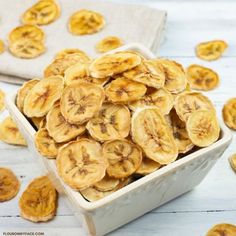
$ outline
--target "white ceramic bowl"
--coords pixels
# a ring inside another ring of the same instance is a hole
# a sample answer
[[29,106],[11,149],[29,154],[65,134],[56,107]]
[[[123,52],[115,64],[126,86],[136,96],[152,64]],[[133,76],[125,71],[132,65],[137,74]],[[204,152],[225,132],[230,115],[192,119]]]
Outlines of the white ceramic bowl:
[[[82,221],[89,235],[103,235],[127,223],[153,209],[179,196],[192,189],[201,182],[231,142],[231,131],[223,124],[221,124],[221,136],[219,140],[210,146],[205,148],[200,149],[144,177],[138,180],[102,199],[91,203],[87,201],[77,192],[73,190],[62,182],[56,171],[55,160],[50,160],[43,157],[38,153],[34,145],[34,135],[36,131],[18,109],[15,104],[15,95],[7,98],[6,104],[9,111],[13,118],[17,123],[21,131],[25,137],[28,143],[29,149],[34,153],[35,161],[39,162],[39,169],[42,165],[53,181],[57,189],[69,202],[73,211],[80,221]],[[130,44],[113,51],[126,50],[134,50],[139,52],[147,58],[154,58],[153,54],[143,46],[138,44]]]

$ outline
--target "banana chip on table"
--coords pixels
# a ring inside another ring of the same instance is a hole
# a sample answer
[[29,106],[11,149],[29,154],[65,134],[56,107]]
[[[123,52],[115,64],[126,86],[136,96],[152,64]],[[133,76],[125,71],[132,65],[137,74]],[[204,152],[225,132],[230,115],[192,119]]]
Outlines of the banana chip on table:
[[234,130],[236,130],[236,98],[232,98],[226,102],[223,108],[222,112],[224,121],[226,125],[230,128]]
[[19,202],[20,214],[22,217],[30,221],[35,222],[43,222],[51,220],[55,216],[57,208],[57,193],[55,189],[50,181],[47,176],[43,176],[33,180],[27,187],[20,198]]
[[14,121],[13,121],[11,117],[6,117],[0,124],[0,141],[2,141],[6,143],[16,145],[27,146],[27,144],[25,140],[21,134],[17,126]]
[[161,169],[161,164],[146,157],[143,157],[143,159],[140,166],[135,172],[136,174],[145,175],[149,174],[159,169],[160,167]]
[[0,42],[0,54],[2,54],[5,50],[5,46],[3,41],[1,39]]
[[236,172],[236,154],[233,154],[229,159],[230,164],[233,170]]
[[75,55],[75,54],[80,56],[80,57],[84,59],[84,61],[90,61],[90,59],[86,53],[79,49],[75,48],[66,48],[68,49],[64,49],[58,52],[55,57],[54,59],[62,59],[66,57],[68,55]]
[[187,78],[191,88],[193,89],[200,90],[208,91],[213,89],[217,87],[219,84],[219,77],[217,73],[209,68],[199,65],[193,64],[187,68]]
[[68,27],[70,32],[75,35],[80,35],[93,34],[103,29],[105,25],[105,20],[103,16],[97,12],[89,10],[83,9],[79,11],[74,13],[70,18],[68,23]]
[[0,88],[0,111],[4,110],[5,106],[5,94]]
[[196,46],[196,50],[195,51],[198,58],[208,61],[216,60],[221,57],[224,52],[228,46],[226,42],[222,40],[212,40],[214,41],[209,41],[201,43]]
[[104,53],[117,48],[123,45],[123,43],[121,39],[115,36],[109,36],[105,38],[100,41],[96,44],[96,50],[101,53]]
[[0,167],[0,202],[8,201],[9,200],[15,197],[19,191],[20,187],[20,182],[11,170],[6,168]]
[[106,158],[102,154],[102,150],[101,145],[97,142],[92,140],[86,139],[81,139],[77,141],[72,141],[60,148],[56,161],[57,163],[57,169],[59,174],[66,184],[75,189],[80,190],[87,188],[91,186],[102,179],[105,175],[108,164]]
[[236,234],[236,226],[231,224],[221,223],[223,224],[218,224],[213,227],[207,232],[206,236],[235,236]]

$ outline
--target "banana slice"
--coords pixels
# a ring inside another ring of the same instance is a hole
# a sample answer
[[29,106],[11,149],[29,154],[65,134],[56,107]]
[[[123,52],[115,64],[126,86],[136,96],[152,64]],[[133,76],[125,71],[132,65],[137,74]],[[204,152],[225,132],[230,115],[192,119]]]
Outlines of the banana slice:
[[30,221],[35,222],[42,222],[51,220],[55,215],[57,208],[57,193],[55,189],[50,181],[47,176],[43,176],[33,180],[28,186],[21,196],[19,201],[20,215],[24,218]]
[[182,121],[187,122],[188,119],[191,113],[197,110],[210,110],[214,113],[216,112],[212,103],[207,97],[200,93],[196,92],[183,92],[176,97],[174,106],[177,113],[179,117]]
[[98,116],[92,119],[88,122],[86,127],[92,137],[97,140],[101,142],[119,138],[124,138],[128,136],[129,135],[130,127],[130,113],[128,108],[123,105],[117,105],[108,103],[104,103],[98,115]]
[[159,88],[160,88],[164,87],[165,81],[165,77],[164,70],[161,64],[160,63],[156,63],[156,60],[143,60],[141,64],[138,66],[130,70],[123,73],[123,76],[128,79],[136,81],[144,84],[150,87]]
[[63,146],[59,151],[57,158],[57,169],[59,174],[66,184],[75,189],[79,190],[87,188],[91,186],[102,179],[105,175],[107,166],[107,162],[106,157],[102,156],[102,152],[100,144],[92,140],[86,139],[79,139],[81,140],[71,142]]
[[136,101],[142,98],[145,94],[147,90],[146,86],[144,84],[130,80],[121,77],[114,80],[106,86],[105,91],[106,96],[108,100],[109,101],[115,103],[127,104],[130,102]]
[[210,110],[197,110],[190,115],[188,120],[186,124],[186,128],[190,139],[196,146],[202,147],[206,147],[218,140],[220,133],[220,129],[218,121],[216,117],[216,114]]
[[141,57],[138,55],[134,53],[128,52],[117,52],[119,53],[105,55],[98,58],[94,60],[91,64],[89,68],[91,76],[95,78],[107,78],[107,77],[116,75],[131,69],[137,66],[141,63]]
[[93,34],[103,29],[105,25],[105,20],[103,16],[97,12],[89,10],[83,9],[75,13],[70,17],[68,25],[69,30],[72,34],[79,35]]
[[198,58],[208,61],[216,60],[221,57],[224,52],[228,46],[226,42],[221,40],[212,40],[214,41],[209,41],[201,43],[196,46],[196,50],[195,51]]
[[192,89],[208,91],[213,89],[217,87],[219,84],[219,77],[217,73],[209,68],[202,66],[194,64],[187,68],[187,76],[189,84]]
[[21,112],[23,112],[24,104],[25,99],[27,95],[31,90],[34,86],[35,85],[41,80],[37,79],[32,79],[34,80],[30,80],[24,83],[20,88],[17,93],[16,104],[18,108]]
[[61,97],[64,86],[64,82],[62,77],[58,76],[53,76],[46,78],[35,84],[33,88],[30,90],[25,98],[24,103],[24,108],[23,110],[25,115],[29,117],[40,117],[45,116],[52,107],[55,102]]
[[49,134],[55,141],[59,143],[69,141],[75,138],[79,135],[83,133],[86,129],[84,125],[71,124],[67,122],[61,113],[60,109],[60,105],[56,105],[58,106],[53,106],[53,107],[48,113],[46,117],[46,130],[47,128]]
[[0,111],[3,111],[5,107],[5,94],[0,88]]
[[13,121],[11,117],[6,117],[0,124],[0,140],[6,143],[11,144],[25,146],[27,146],[27,144],[25,140],[21,134],[17,126],[14,121]]
[[81,55],[79,56],[85,60],[83,61],[89,61],[91,60],[87,54],[81,50],[76,48],[67,48],[69,49],[64,49],[60,51],[56,54],[55,59],[62,59],[64,58],[68,55],[76,55],[74,54]]
[[8,201],[9,200],[15,197],[19,191],[20,187],[20,183],[16,176],[14,174],[10,169],[0,167],[0,202]]
[[144,157],[140,166],[136,171],[135,173],[138,174],[142,175],[146,175],[151,173],[157,170],[161,167],[161,164],[152,160],[148,158]]
[[235,98],[231,98],[231,99],[227,101],[223,108],[222,115],[223,113],[223,118],[226,125],[230,128],[234,130],[236,130],[236,96]]
[[96,44],[96,50],[101,53],[104,53],[117,48],[123,45],[123,43],[121,39],[115,36],[110,36],[106,37],[100,41]]
[[81,82],[79,83],[74,83],[70,85],[65,88],[61,97],[61,113],[69,123],[74,124],[82,124],[86,122],[90,119],[94,117],[99,111],[105,98],[104,91],[101,87],[91,83]]
[[223,224],[218,224],[213,227],[208,231],[206,236],[235,236],[236,234],[236,227],[235,225],[222,223]]
[[158,108],[163,115],[169,114],[169,113],[172,108],[174,104],[174,98],[172,94],[170,92],[163,88],[160,88],[162,89],[155,90],[149,93],[146,93],[140,100],[133,102],[129,103],[129,108],[133,111],[137,110],[137,109],[146,107],[147,106],[154,106]]
[[22,15],[21,19],[24,24],[39,25],[46,25],[53,22],[54,21],[58,18],[60,14],[60,10],[58,6],[55,1],[49,0],[40,0],[30,8]]
[[93,185],[93,188],[97,189],[98,191],[107,192],[105,191],[110,191],[117,188],[117,187],[120,183],[120,180],[118,179],[112,178],[107,175],[105,175],[105,177],[101,180]]
[[185,89],[187,84],[187,80],[185,72],[182,66],[179,64],[177,62],[165,59],[156,59],[155,62],[156,64],[160,64],[163,68],[165,76],[165,83],[164,87],[169,91],[172,93],[176,94],[181,92]]
[[233,154],[229,159],[230,164],[233,170],[236,172],[236,154]]
[[3,41],[1,39],[0,42],[0,54],[2,54],[5,50],[5,45]]
[[168,164],[176,160],[178,153],[178,148],[176,144],[172,133],[164,117],[160,112],[158,108],[151,107],[147,107],[140,110],[136,111],[133,115],[131,123],[131,132],[133,141],[139,145],[143,150],[146,156],[151,159],[161,164]]
[[142,151],[138,146],[131,142],[127,140],[123,139],[115,139],[117,140],[112,140],[105,143],[104,142],[103,149],[103,155],[107,158],[109,165],[107,169],[107,173],[110,177],[122,179],[127,177],[134,173],[139,167],[141,165],[142,159]]

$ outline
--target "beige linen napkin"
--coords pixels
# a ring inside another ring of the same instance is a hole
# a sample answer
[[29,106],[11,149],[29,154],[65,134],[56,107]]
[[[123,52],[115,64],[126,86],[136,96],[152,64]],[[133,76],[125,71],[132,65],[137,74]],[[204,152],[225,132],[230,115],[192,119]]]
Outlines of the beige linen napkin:
[[[107,1],[93,0],[59,0],[57,1],[61,8],[61,15],[59,19],[48,25],[42,27],[46,35],[46,42],[47,52],[35,59],[20,59],[13,56],[7,51],[0,55],[0,80],[15,83],[21,83],[26,79],[31,79],[35,77],[41,78],[45,67],[50,63],[57,52],[65,48],[78,48],[86,52],[89,56],[94,57],[98,55],[95,49],[95,44],[104,37],[112,35],[120,37],[125,43],[138,42],[155,52],[159,46],[166,19],[166,12],[144,6],[112,3]],[[96,11],[100,13],[105,17],[106,25],[104,29],[96,34],[81,36],[75,36],[70,33],[67,28],[68,19],[74,12],[81,9],[88,9]],[[10,31],[20,24],[20,17],[25,10],[38,1],[32,0],[5,0],[0,2],[0,39],[3,39],[7,44],[7,38]]]

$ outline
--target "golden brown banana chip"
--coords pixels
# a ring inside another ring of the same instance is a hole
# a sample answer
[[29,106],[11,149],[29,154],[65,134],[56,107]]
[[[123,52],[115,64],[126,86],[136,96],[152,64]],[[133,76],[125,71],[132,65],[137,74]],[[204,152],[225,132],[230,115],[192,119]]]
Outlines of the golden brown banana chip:
[[188,120],[186,124],[186,127],[189,137],[193,144],[200,147],[206,147],[218,140],[220,133],[220,127],[215,113],[210,110],[197,110],[190,115]]
[[0,42],[0,54],[2,54],[5,50],[5,46],[3,41],[1,39]]
[[130,113],[128,108],[123,105],[117,105],[109,103],[105,103],[100,110],[98,116],[92,119],[88,122],[86,127],[90,134],[93,138],[99,141],[106,141],[119,138],[124,138],[128,136],[130,129]]
[[57,207],[57,193],[55,189],[50,181],[47,176],[43,176],[33,180],[28,186],[21,196],[19,201],[20,215],[24,218],[33,222],[42,222],[51,220],[55,215]]
[[0,140],[6,143],[10,144],[26,146],[27,145],[25,140],[21,134],[17,126],[14,121],[13,121],[11,117],[6,117],[0,124]]
[[146,175],[151,173],[157,170],[161,167],[161,164],[150,159],[146,157],[144,157],[140,166],[136,171],[135,173],[138,174],[142,175]]
[[60,15],[60,11],[58,6],[55,1],[49,0],[40,0],[30,8],[23,13],[25,14],[22,15],[21,19],[24,24],[39,25],[46,25],[56,20],[59,16]]
[[141,63],[141,57],[138,55],[134,53],[128,52],[119,52],[117,53],[104,55],[94,60],[91,64],[89,68],[91,76],[97,78],[107,78],[107,77],[116,75],[131,69],[137,66]]
[[202,90],[206,91],[211,90],[217,87],[219,83],[219,77],[217,73],[209,68],[199,65],[193,64],[187,68],[187,78],[191,88],[194,89],[198,90]]
[[138,146],[131,142],[127,140],[123,139],[115,139],[104,143],[103,148],[103,156],[107,158],[109,165],[107,168],[107,173],[110,177],[122,179],[127,177],[134,173],[139,167],[141,165],[142,159],[142,151]]
[[223,108],[222,112],[224,121],[226,125],[230,128],[234,130],[236,130],[236,97],[234,98],[232,98],[226,102]]
[[61,97],[61,113],[69,123],[74,124],[82,124],[86,122],[90,119],[94,117],[99,111],[105,98],[104,91],[100,86],[90,83],[82,82],[74,83],[70,85],[65,88]]
[[174,98],[172,94],[170,92],[163,88],[159,89],[156,89],[153,91],[149,93],[146,93],[142,98],[137,101],[129,103],[129,108],[134,111],[140,108],[143,108],[147,106],[154,106],[158,108],[163,115],[168,114],[172,108],[174,104]]
[[101,53],[104,53],[117,48],[123,45],[123,43],[121,39],[115,36],[110,36],[106,37],[100,41],[96,44],[96,50]]
[[102,152],[100,144],[95,141],[87,139],[82,139],[70,142],[62,147],[59,151],[57,158],[57,169],[59,174],[66,184],[75,189],[79,190],[87,188],[91,186],[102,179],[105,175],[106,169],[108,164],[106,158],[102,156]]
[[68,49],[64,49],[60,51],[56,54],[55,59],[62,59],[66,57],[67,55],[71,55],[76,54],[80,56],[80,57],[84,59],[84,61],[90,61],[90,59],[88,55],[86,53],[79,49],[75,48],[66,48]]
[[36,84],[34,86],[28,93],[24,101],[24,114],[29,117],[40,117],[45,116],[52,107],[55,102],[61,97],[64,86],[64,82],[62,77],[58,76],[50,76],[52,77],[45,78],[41,80]]
[[233,154],[229,159],[230,164],[233,170],[236,172],[236,154]]
[[214,114],[215,112],[215,110],[213,105],[211,101],[207,97],[202,94],[198,92],[188,92],[188,91],[180,94],[176,97],[174,106],[177,113],[179,117],[182,121],[187,122],[188,119],[191,113],[197,110],[211,110]]
[[131,102],[136,101],[142,98],[145,94],[147,90],[146,86],[144,84],[124,78],[121,77],[114,80],[106,86],[105,91],[106,96],[108,100],[109,101],[114,103],[127,104]]
[[178,153],[178,148],[176,144],[172,133],[164,117],[160,112],[158,108],[152,107],[147,107],[136,111],[133,115],[131,123],[131,132],[133,141],[139,145],[144,151],[146,156],[151,159],[161,164],[168,164],[176,160]]
[[61,105],[56,105],[58,106],[53,106],[53,107],[48,113],[46,117],[46,127],[50,136],[57,142],[59,143],[69,141],[75,138],[79,135],[85,132],[85,125],[71,124],[67,122],[61,113],[60,106]]
[[208,231],[206,236],[235,236],[236,234],[236,226],[231,224],[221,223],[223,224],[218,224],[213,227]]
[[204,60],[209,61],[215,60],[221,57],[223,53],[228,46],[226,42],[221,40],[212,40],[214,41],[209,41],[201,43],[196,46],[196,50],[195,50],[197,57]]
[[73,34],[77,35],[81,35],[92,34],[97,32],[101,30],[105,25],[105,20],[103,16],[97,12],[89,10],[83,9],[73,14],[70,18],[68,24],[69,31]]
[[23,112],[24,104],[25,99],[27,95],[31,90],[34,86],[35,85],[41,80],[37,79],[33,79],[31,80],[30,80],[24,83],[20,88],[17,93],[16,104],[18,108],[21,112]]
[[16,196],[20,188],[20,183],[17,178],[11,170],[6,168],[0,167],[0,202],[8,201]]
[[93,185],[93,188],[97,189],[98,191],[107,192],[105,191],[110,191],[114,189],[116,189],[120,182],[120,180],[115,178],[109,177],[108,175],[104,175],[106,176],[101,180]]
[[0,88],[0,111],[4,110],[5,106],[5,94]]

